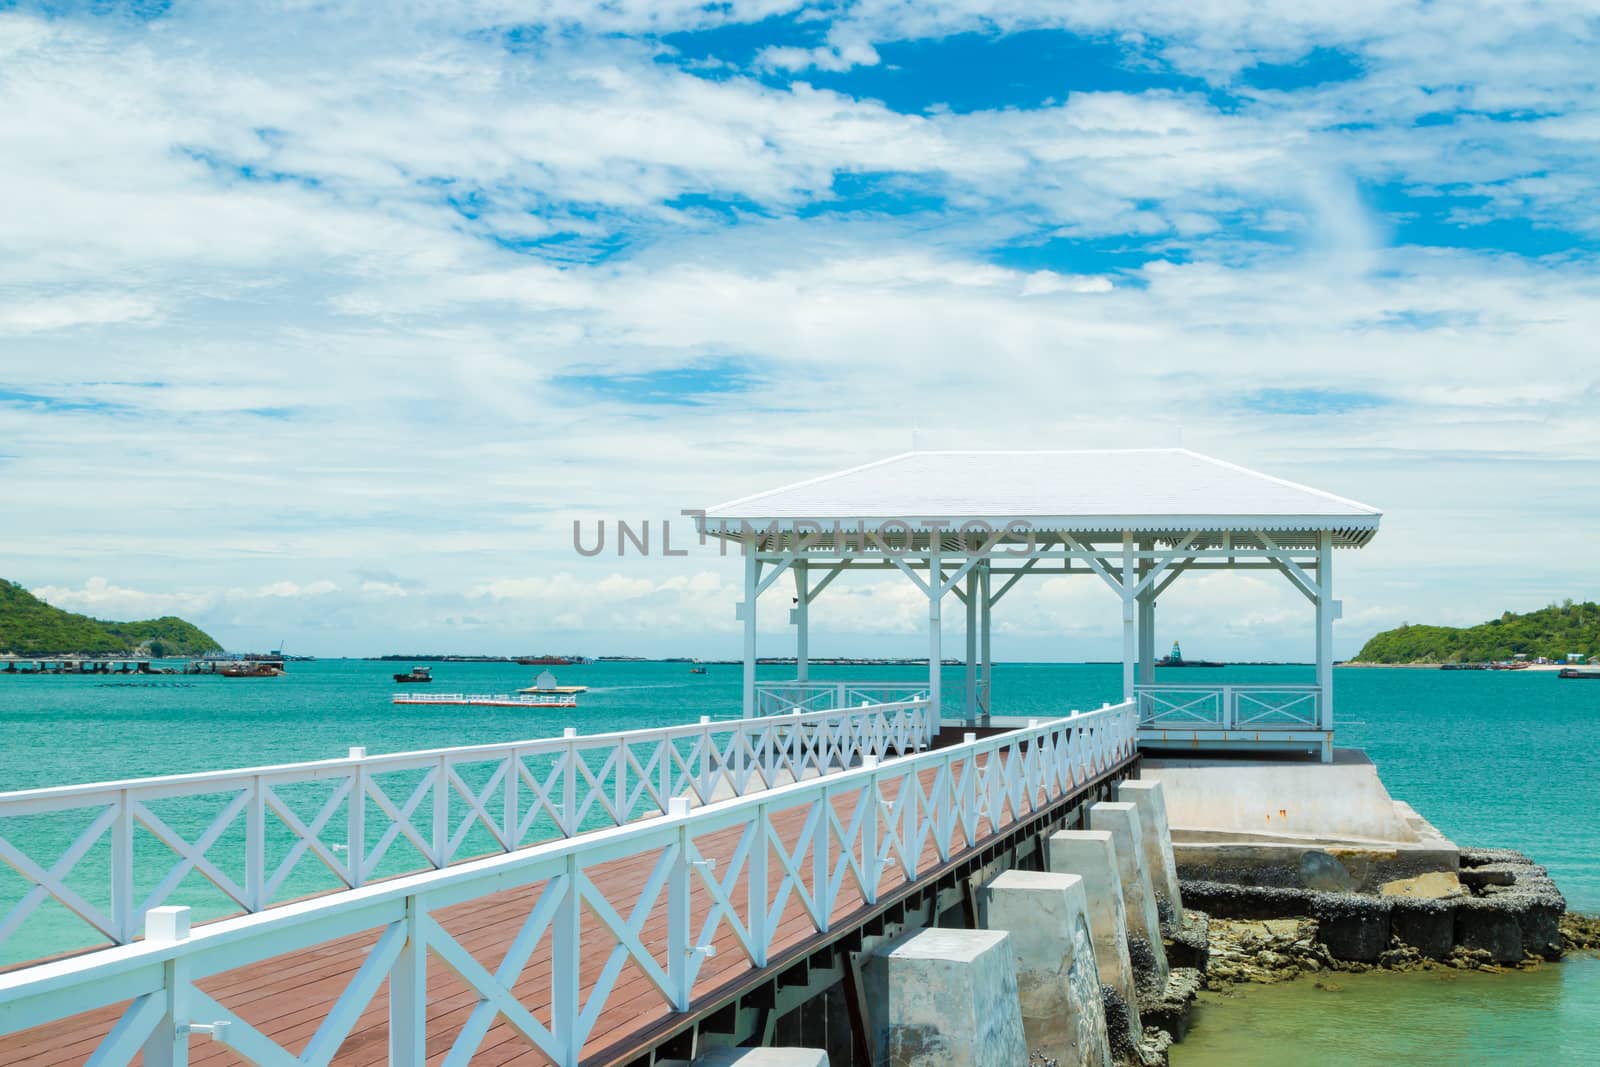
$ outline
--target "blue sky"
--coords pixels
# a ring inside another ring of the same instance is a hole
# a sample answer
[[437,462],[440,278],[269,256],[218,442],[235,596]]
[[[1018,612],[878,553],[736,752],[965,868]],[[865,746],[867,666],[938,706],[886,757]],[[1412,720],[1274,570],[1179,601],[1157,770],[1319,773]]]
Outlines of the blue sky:
[[[1371,548],[1341,564],[1340,654],[1399,620],[1468,622],[1597,590],[1600,259],[1600,22],[1589,4],[1022,4],[1006,0],[583,4],[549,0],[520,8],[475,2],[384,7],[205,3],[0,5],[0,352],[0,517],[8,534],[3,573],[65,606],[109,617],[184,613],[239,648],[277,643],[325,654],[434,649],[725,654],[736,649],[732,560],[579,558],[571,549],[572,520],[653,519],[908,448],[1182,444],[1384,507],[1387,527]],[[1158,639],[1233,658],[1308,655],[1311,619],[1287,584],[1232,578],[1176,585]],[[1004,658],[1105,658],[1116,651],[1116,606],[1089,583],[1055,582],[1019,594],[996,646]],[[818,652],[916,654],[919,609],[908,588],[867,580],[836,584],[815,614]],[[786,650],[780,619],[763,649]]]

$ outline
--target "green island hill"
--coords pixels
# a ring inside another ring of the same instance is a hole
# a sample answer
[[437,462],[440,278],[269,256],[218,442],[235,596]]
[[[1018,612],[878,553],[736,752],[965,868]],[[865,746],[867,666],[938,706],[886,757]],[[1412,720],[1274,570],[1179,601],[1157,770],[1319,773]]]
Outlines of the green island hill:
[[221,645],[207,633],[183,619],[170,616],[149,620],[125,622],[104,621],[52,607],[15,583],[0,579],[0,653],[22,656],[103,655],[194,656],[223,650]]
[[1500,617],[1472,627],[1456,627],[1404,624],[1373,636],[1350,662],[1378,664],[1408,664],[1475,663],[1505,661],[1520,655],[1530,659],[1564,660],[1571,653],[1583,653],[1591,663],[1600,660],[1600,606],[1590,600],[1580,603],[1571,600],[1522,614],[1507,611]]

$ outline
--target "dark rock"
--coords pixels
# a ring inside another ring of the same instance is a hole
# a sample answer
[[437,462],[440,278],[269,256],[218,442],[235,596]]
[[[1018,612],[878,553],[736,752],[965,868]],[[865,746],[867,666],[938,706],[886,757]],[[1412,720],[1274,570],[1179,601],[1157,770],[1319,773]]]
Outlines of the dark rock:
[[1299,862],[1301,881],[1306,888],[1316,891],[1333,892],[1350,892],[1359,888],[1354,878],[1344,864],[1328,852],[1320,850],[1308,850],[1301,854]]
[[1147,997],[1141,996],[1140,1009],[1141,1020],[1147,1028],[1155,1027],[1167,1032],[1175,1042],[1181,1042],[1186,1036],[1194,1001],[1204,981],[1199,972],[1189,968],[1176,968],[1171,971],[1167,982],[1158,995]]
[[1463,885],[1474,891],[1489,886],[1510,886],[1518,881],[1539,877],[1549,877],[1545,868],[1529,863],[1494,862],[1463,869],[1457,874]]
[[1133,1009],[1113,986],[1102,985],[1102,997],[1108,1040],[1115,1063],[1120,1065],[1141,1064],[1145,1061],[1140,1048],[1142,1031],[1136,1035]]
[[1159,993],[1163,978],[1151,943],[1145,938],[1130,931],[1126,937],[1129,958],[1134,972],[1136,989],[1141,997]]
[[1366,897],[1354,894],[1317,894],[1311,913],[1318,923],[1320,939],[1335,959],[1365,963],[1375,963],[1383,951],[1389,947],[1391,907],[1389,898]]
[[1148,1027],[1139,1046],[1139,1056],[1138,1067],[1170,1067],[1169,1051],[1173,1041],[1172,1036],[1165,1031],[1155,1027]]
[[1559,960],[1563,953],[1563,941],[1559,923],[1564,910],[1539,901],[1532,901],[1517,913],[1524,951],[1549,960]]
[[1565,901],[1552,880],[1539,869],[1534,868],[1541,873],[1521,875],[1515,885],[1490,899],[1515,917],[1520,932],[1523,951],[1551,960],[1560,958],[1563,948],[1560,921],[1565,911]]
[[1452,901],[1402,897],[1391,897],[1390,929],[1391,935],[1405,945],[1412,947],[1422,956],[1436,960],[1446,960],[1455,944],[1455,907]]
[[1181,924],[1172,930],[1164,944],[1165,952],[1170,966],[1174,968],[1192,968],[1204,974],[1209,964],[1209,918],[1205,913],[1186,909],[1183,913]]
[[1203,911],[1214,917],[1233,919],[1263,919],[1296,917],[1310,914],[1312,900],[1320,895],[1312,891],[1292,888],[1234,885],[1220,882],[1182,881],[1180,887],[1185,906]]
[[1571,913],[1566,913],[1561,917],[1559,924],[1563,942],[1563,946],[1566,951],[1582,951],[1600,949],[1600,917],[1589,916]]
[[1529,864],[1533,862],[1527,855],[1513,850],[1505,849],[1490,849],[1460,848],[1459,853],[1459,864],[1462,869],[1479,867],[1493,863],[1508,863]]
[[1517,915],[1494,898],[1468,898],[1457,902],[1455,910],[1455,942],[1462,948],[1487,952],[1492,959],[1499,963],[1515,963],[1523,960],[1523,944],[1521,928]]

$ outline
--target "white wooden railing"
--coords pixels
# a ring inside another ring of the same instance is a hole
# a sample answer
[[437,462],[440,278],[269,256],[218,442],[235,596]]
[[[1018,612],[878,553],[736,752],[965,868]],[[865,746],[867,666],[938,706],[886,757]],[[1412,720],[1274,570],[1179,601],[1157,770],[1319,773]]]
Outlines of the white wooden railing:
[[[687,1011],[696,993],[696,978],[718,934],[730,935],[751,968],[767,965],[792,900],[798,902],[811,929],[826,933],[840,899],[875,903],[887,876],[914,881],[926,870],[929,844],[941,862],[1028,814],[1069,796],[1134,753],[1136,717],[1130,702],[940,749],[696,808],[674,799],[668,815],[207,925],[190,934],[178,908],[154,913],[150,939],[0,976],[0,1036],[123,1002],[131,1002],[92,1056],[97,1065],[127,1064],[142,1047],[147,1061],[182,1062],[192,1028],[209,1033],[248,1060],[265,1065],[328,1064],[378,989],[388,983],[390,1063],[422,1063],[430,1051],[426,969],[442,965],[479,998],[465,1026],[432,1037],[452,1041],[445,1063],[467,1063],[493,1023],[503,1018],[529,1044],[559,1065],[576,1065],[624,970],[634,964],[650,985],[626,987],[631,1011]],[[378,931],[376,942],[299,1055],[241,1018],[246,1003],[225,1004],[194,985],[198,979],[364,931]],[[434,917],[440,908],[494,896],[503,908],[507,890],[518,890],[520,933],[482,962]],[[626,899],[608,898],[588,872],[608,861],[654,855],[648,876],[626,880]],[[551,961],[548,1008],[529,1008],[512,989],[534,956]],[[710,849],[721,865],[700,851],[709,836],[743,827],[734,851]],[[648,920],[666,917],[665,953],[647,947],[640,933]],[[690,894],[709,894],[710,908],[697,924]],[[605,959],[599,977],[584,981],[579,962]],[[586,908],[600,919],[598,930],[580,921]]]
[[[181,885],[193,901],[197,874],[213,915],[258,911],[312,891],[356,888],[375,878],[446,865],[659,813],[676,796],[703,803],[854,765],[867,756],[885,758],[925,748],[933,730],[925,700],[847,709],[601,734],[370,756],[358,748],[342,759],[0,793],[0,856],[27,884],[19,899],[0,897],[0,950],[48,900],[81,919],[83,937],[126,944],[141,930],[145,913],[173,899]],[[109,884],[109,899],[97,901],[83,886]]]
[[1200,685],[1145,685],[1136,687],[1140,727],[1149,729],[1246,730],[1306,730],[1320,727],[1321,689],[1314,685],[1243,684],[1214,686]]
[[804,711],[815,711],[850,708],[865,703],[873,704],[925,699],[929,690],[926,681],[910,680],[863,680],[849,681],[784,680],[756,682],[756,715],[786,714],[798,708]]

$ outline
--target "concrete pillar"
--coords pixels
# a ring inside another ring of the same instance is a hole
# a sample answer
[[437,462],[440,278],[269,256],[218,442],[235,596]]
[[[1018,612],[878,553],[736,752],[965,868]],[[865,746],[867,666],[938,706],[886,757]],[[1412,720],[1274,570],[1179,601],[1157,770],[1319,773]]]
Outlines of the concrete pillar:
[[1062,1067],[1105,1067],[1110,1061],[1103,1001],[1088,918],[1088,906],[1081,876],[1013,870],[1002,873],[980,889],[978,896],[979,923],[987,929],[1008,931],[1015,956],[1023,1027],[1029,1052],[1046,1056]]
[[1117,801],[1133,804],[1137,810],[1143,851],[1143,863],[1152,884],[1163,923],[1174,927],[1182,924],[1182,907],[1179,883],[1162,785],[1159,780],[1123,780],[1114,787]]
[[1014,1067],[1029,1061],[1020,1010],[1015,957],[1007,932],[929,928],[916,931],[863,960],[863,976],[876,1063],[893,1067]]
[[1135,1043],[1142,1037],[1142,1029],[1138,1014],[1137,986],[1128,948],[1125,906],[1118,870],[1115,846],[1110,832],[1092,830],[1088,831],[1059,831],[1051,836],[1047,845],[1051,872],[1075,874],[1082,878],[1087,904],[1090,929],[1100,980],[1114,991],[1127,1008],[1130,1036]]
[[1144,861],[1144,852],[1137,808],[1133,803],[1101,802],[1089,806],[1090,829],[1112,833],[1125,908],[1130,955],[1138,972],[1158,989],[1164,989],[1168,973],[1168,967],[1162,942],[1160,916],[1149,872]]

